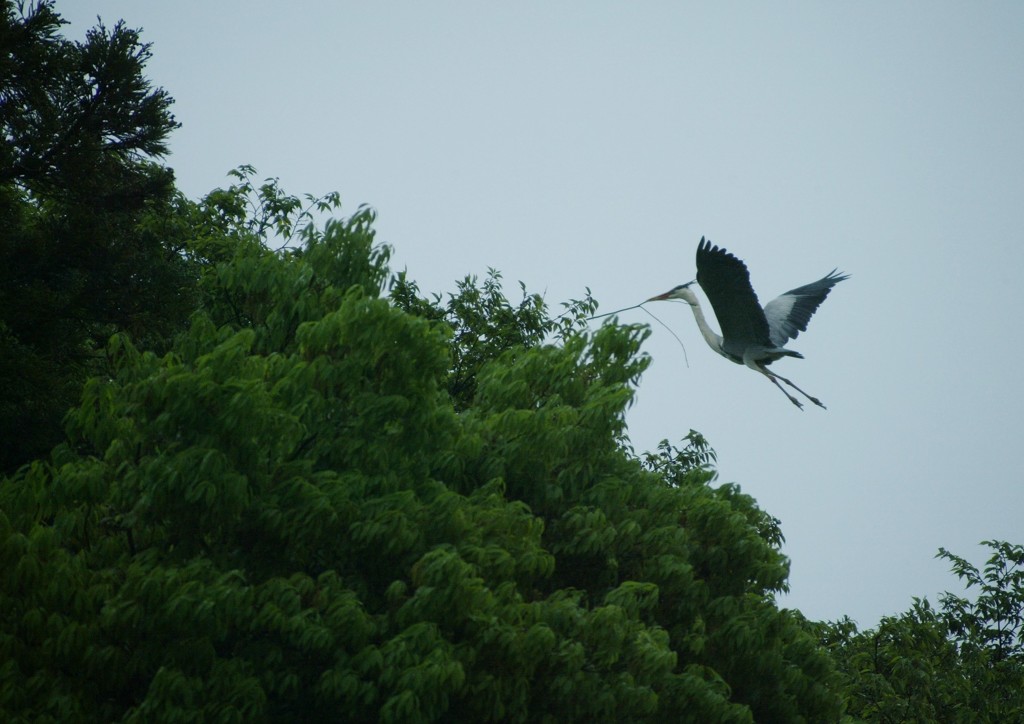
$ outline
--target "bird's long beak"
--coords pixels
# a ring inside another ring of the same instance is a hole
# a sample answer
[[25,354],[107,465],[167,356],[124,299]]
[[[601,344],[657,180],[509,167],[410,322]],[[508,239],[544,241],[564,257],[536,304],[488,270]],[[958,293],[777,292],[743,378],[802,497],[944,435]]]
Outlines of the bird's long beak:
[[[672,294],[680,287],[676,287],[666,292],[647,299],[644,303],[652,301],[660,301],[672,299]],[[695,280],[681,286],[683,287],[688,287],[696,282]]]

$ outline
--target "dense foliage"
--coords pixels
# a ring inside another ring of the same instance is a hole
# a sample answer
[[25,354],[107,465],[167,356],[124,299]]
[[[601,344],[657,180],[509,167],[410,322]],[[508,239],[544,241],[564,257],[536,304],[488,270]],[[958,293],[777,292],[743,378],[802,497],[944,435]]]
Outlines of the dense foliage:
[[[230,257],[204,264],[191,324],[165,355],[141,350],[122,334],[105,348],[105,375],[91,379],[67,422],[68,441],[2,486],[1,647],[5,661],[0,707],[7,717],[221,719],[471,720],[778,720],[835,718],[839,701],[828,691],[829,661],[796,617],[774,606],[787,574],[776,523],[734,486],[709,487],[698,436],[681,452],[668,447],[642,462],[627,450],[623,414],[647,360],[638,351],[645,329],[608,325],[591,334],[573,330],[589,303],[575,302],[557,325],[532,296],[510,305],[493,274],[481,289],[468,278],[447,305],[418,299],[409,283],[395,283],[396,302],[379,296],[387,281],[387,248],[373,245],[372,213],[364,208],[347,219],[293,225],[299,204],[269,184],[256,190],[240,172],[241,183],[204,201],[206,257],[216,228]],[[268,227],[302,243],[272,252],[259,236]],[[561,336],[557,345],[521,330],[546,330]],[[262,209],[267,225],[230,209]],[[470,347],[486,337],[495,347],[489,355]]]
[[61,437],[60,418],[77,400],[86,377],[95,371],[94,358],[112,332],[121,331],[153,347],[182,327],[193,306],[190,292],[193,276],[172,223],[183,201],[174,192],[172,173],[150,160],[166,151],[165,139],[176,124],[169,111],[171,100],[163,90],[151,88],[142,73],[150,51],[125,24],[92,29],[83,43],[66,40],[57,33],[62,22],[49,2],[23,4],[0,0],[0,350],[0,475],[47,452]]
[[1024,722],[1024,547],[1001,541],[986,541],[992,553],[982,570],[942,548],[938,555],[952,563],[955,574],[979,592],[974,600],[948,593],[941,597],[939,610],[924,600],[915,599],[910,610],[898,616],[886,617],[874,628],[860,633],[849,618],[820,628],[822,640],[832,651],[845,679],[845,697],[850,714],[868,721]]

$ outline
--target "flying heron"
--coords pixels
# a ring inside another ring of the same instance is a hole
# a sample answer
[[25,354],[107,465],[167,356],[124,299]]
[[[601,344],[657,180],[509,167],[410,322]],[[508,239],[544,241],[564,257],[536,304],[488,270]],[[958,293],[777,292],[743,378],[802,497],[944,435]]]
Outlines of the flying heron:
[[713,245],[702,237],[696,253],[697,281],[709,300],[722,330],[721,337],[709,327],[690,281],[646,301],[681,299],[691,306],[698,326],[705,340],[712,349],[731,361],[748,367],[764,375],[784,393],[794,405],[802,409],[802,403],[778,383],[782,381],[820,407],[826,407],[821,401],[805,392],[789,380],[767,369],[768,365],[783,357],[804,358],[799,352],[784,348],[785,343],[806,329],[811,317],[835,285],[849,277],[834,270],[818,281],[790,290],[769,303],[762,309],[750,282],[746,264],[726,250]]

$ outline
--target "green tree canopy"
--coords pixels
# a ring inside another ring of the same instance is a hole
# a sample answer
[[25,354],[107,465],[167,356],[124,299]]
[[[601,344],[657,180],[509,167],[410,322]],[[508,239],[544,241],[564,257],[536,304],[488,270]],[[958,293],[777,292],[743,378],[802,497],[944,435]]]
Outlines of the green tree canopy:
[[0,184],[14,183],[41,198],[68,195],[92,205],[121,206],[132,195],[140,201],[147,195],[145,187],[155,182],[141,159],[165,155],[167,135],[177,125],[169,111],[172,100],[163,89],[153,88],[142,72],[151,55],[149,45],[141,43],[138,32],[119,22],[110,31],[101,24],[88,32],[85,42],[66,41],[58,32],[63,22],[50,0],[32,3],[3,0],[0,27],[3,53],[0,57],[0,123],[5,141],[0,152]]
[[142,73],[151,51],[125,24],[91,29],[84,42],[71,42],[58,34],[62,21],[50,2],[26,3],[3,0],[0,6],[0,339],[0,472],[9,471],[49,450],[61,437],[60,419],[79,396],[84,379],[94,370],[94,356],[113,332],[122,331],[151,348],[180,329],[193,308],[194,271],[183,256],[173,228],[186,203],[174,192],[172,172],[152,160],[166,152],[166,137],[177,125],[169,111],[172,99],[161,89],[153,89]]
[[[197,205],[191,254],[202,261],[191,323],[165,352],[146,351],[120,333],[104,348],[104,374],[91,378],[66,424],[67,442],[0,485],[0,710],[5,719],[213,721],[287,720],[408,721],[829,721],[840,716],[830,661],[799,616],[776,607],[788,573],[778,524],[734,485],[711,486],[707,444],[693,432],[685,443],[638,459],[629,448],[623,416],[648,360],[639,350],[647,328],[610,323],[591,333],[578,328],[592,301],[570,302],[562,319],[553,321],[535,296],[511,304],[493,273],[481,288],[469,277],[448,301],[419,299],[413,283],[396,277],[386,298],[388,248],[375,244],[370,209],[315,225],[310,214],[333,207],[336,197],[303,205],[270,182],[256,189],[243,169],[236,184]],[[296,243],[275,251],[260,239],[269,229]]]
[[819,627],[823,643],[832,650],[845,681],[845,696],[850,713],[867,721],[1011,722],[1024,720],[1024,547],[1001,541],[985,541],[992,553],[982,570],[946,550],[939,550],[939,556],[951,562],[955,573],[978,593],[974,600],[946,592],[937,610],[924,599],[915,599],[910,610],[898,616],[884,617],[876,627],[862,632],[848,619]]

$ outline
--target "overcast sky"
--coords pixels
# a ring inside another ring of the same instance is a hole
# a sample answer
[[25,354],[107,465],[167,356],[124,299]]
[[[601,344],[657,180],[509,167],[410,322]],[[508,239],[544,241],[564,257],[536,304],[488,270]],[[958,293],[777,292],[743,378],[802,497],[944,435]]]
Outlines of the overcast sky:
[[[763,377],[726,361],[706,347],[685,305],[649,305],[687,344],[689,369],[676,340],[656,323],[645,351],[654,358],[627,419],[638,451],[698,429],[719,453],[720,482],[737,482],[783,524],[793,590],[781,602],[819,620],[849,615],[865,628],[910,606],[912,597],[963,589],[936,554],[939,545],[981,563],[984,538],[1024,543],[1024,465],[1021,461],[1024,229],[1024,2],[735,3],[626,2],[340,2],[57,0],[69,37],[81,39],[99,15],[109,27],[122,18],[154,46],[147,77],[173,95],[180,128],[172,137],[169,160],[183,191],[194,198],[228,182],[227,170],[249,163],[293,193],[340,191],[348,213],[365,203],[378,210],[378,239],[395,247],[394,269],[406,268],[425,292],[449,292],[464,274],[500,269],[513,296],[519,279],[554,305],[591,289],[604,311],[631,305],[695,277],[694,252],[702,234],[746,261],[762,302],[837,268],[848,273],[792,347],[807,358],[780,360],[775,368],[829,406],[799,411]],[[622,322],[652,322],[637,309],[622,315]]]

